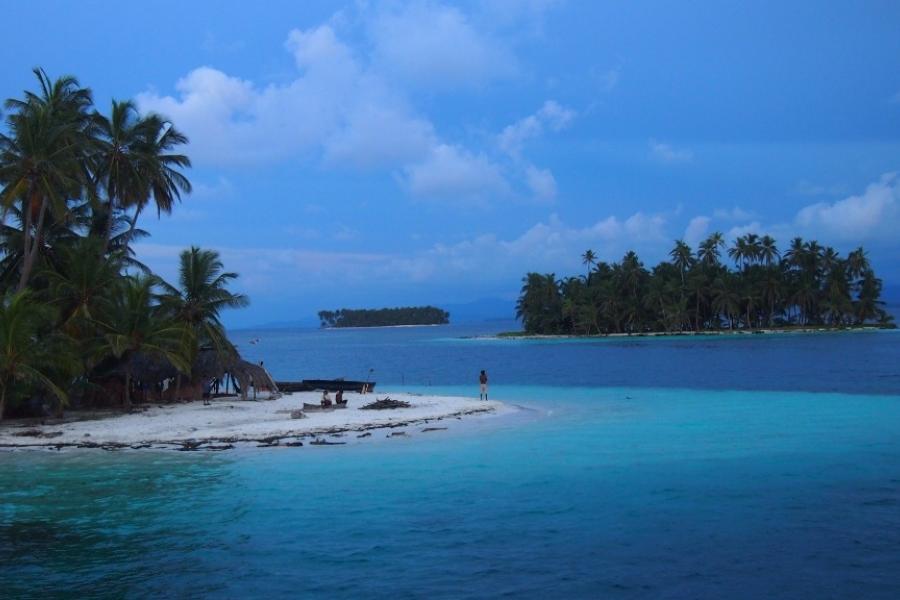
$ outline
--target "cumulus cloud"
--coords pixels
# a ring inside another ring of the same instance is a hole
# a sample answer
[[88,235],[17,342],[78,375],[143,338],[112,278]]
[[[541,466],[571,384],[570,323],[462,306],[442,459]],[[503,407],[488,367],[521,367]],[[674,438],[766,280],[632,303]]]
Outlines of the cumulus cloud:
[[[296,75],[286,82],[261,85],[205,65],[194,69],[176,82],[174,95],[148,90],[135,97],[142,111],[163,113],[191,138],[190,154],[198,165],[248,165],[271,164],[290,160],[319,163],[331,168],[385,169],[411,194],[422,199],[438,198],[518,196],[510,190],[527,190],[535,199],[546,201],[556,196],[556,180],[551,172],[521,160],[522,149],[527,140],[566,128],[576,113],[549,99],[536,113],[502,130],[498,146],[477,147],[442,137],[432,121],[414,106],[414,88],[422,82],[432,91],[440,80],[455,92],[466,82],[484,83],[508,76],[516,67],[510,44],[494,32],[477,27],[461,9],[427,1],[378,6],[357,5],[358,20],[344,16],[311,28],[290,30],[284,45],[295,61]],[[356,27],[362,35],[348,35]]]
[[696,216],[691,219],[688,224],[683,235],[683,240],[691,246],[695,246],[706,237],[711,219],[706,216]]
[[509,187],[498,166],[485,156],[473,154],[458,146],[439,144],[433,148],[425,161],[406,167],[404,171],[405,184],[414,196],[446,196],[462,199],[481,199],[508,193]]
[[805,230],[818,232],[844,240],[862,240],[884,238],[895,238],[900,221],[900,183],[896,173],[886,173],[880,180],[869,185],[863,193],[830,203],[822,202],[806,206],[797,213],[795,220],[796,225]]
[[455,7],[423,2],[400,5],[398,10],[389,9],[377,15],[368,27],[373,46],[373,58],[376,68],[413,85],[427,86],[428,90],[477,86],[494,79],[511,76],[517,71],[516,61],[508,46],[488,33],[478,30],[468,17]]
[[668,164],[690,162],[693,158],[693,152],[688,149],[682,149],[676,148],[667,143],[661,142],[654,139],[650,139],[649,144],[651,157],[661,162]]
[[567,127],[575,117],[576,112],[563,106],[552,100],[548,100],[538,111],[504,128],[497,138],[499,148],[512,156],[519,156],[526,141],[540,137],[546,130],[559,131]]
[[547,169],[541,169],[529,164],[526,170],[526,181],[528,186],[532,193],[534,198],[540,201],[550,201],[554,200],[557,194],[557,186],[555,178],[551,172]]
[[[567,224],[554,214],[528,228],[518,235],[506,238],[491,234],[478,235],[453,244],[438,243],[418,251],[399,254],[309,250],[302,248],[274,248],[264,247],[242,248],[216,247],[228,268],[242,274],[236,288],[260,296],[286,293],[283,282],[303,280],[304,288],[331,287],[334,280],[339,279],[349,287],[369,285],[373,277],[386,284],[406,285],[422,282],[443,284],[468,281],[474,276],[486,283],[507,284],[518,279],[528,270],[553,271],[567,274],[581,271],[580,254],[590,246],[602,260],[617,261],[627,250],[634,249],[649,262],[663,256],[671,239],[666,232],[667,219],[662,215],[637,212],[625,218],[609,216],[583,227]],[[135,247],[139,258],[148,262],[156,272],[171,280],[177,273],[177,258],[183,247],[140,242]],[[313,230],[297,229],[294,234],[305,242],[315,242],[317,236]],[[352,237],[357,233],[348,229],[340,234]]]

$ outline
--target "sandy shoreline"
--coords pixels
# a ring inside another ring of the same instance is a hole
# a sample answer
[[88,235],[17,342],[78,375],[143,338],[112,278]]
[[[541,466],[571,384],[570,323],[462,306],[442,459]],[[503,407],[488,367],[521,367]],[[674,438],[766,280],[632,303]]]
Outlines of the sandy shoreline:
[[510,339],[514,340],[527,339],[604,339],[611,338],[615,339],[666,337],[740,336],[769,335],[809,334],[818,333],[842,333],[884,331],[900,331],[891,327],[869,326],[861,326],[859,327],[833,328],[823,327],[808,327],[793,329],[763,328],[748,330],[744,329],[699,331],[682,331],[672,332],[660,331],[636,333],[617,333],[584,335],[564,334],[530,334],[519,332],[494,335],[474,336],[469,339]]
[[484,402],[470,398],[397,393],[377,394],[377,398],[389,397],[411,403],[409,408],[381,410],[360,410],[361,406],[376,400],[376,394],[346,394],[348,408],[321,413],[309,412],[304,419],[291,419],[291,411],[301,408],[303,403],[317,403],[320,397],[318,392],[302,392],[285,395],[275,400],[241,401],[236,398],[217,399],[207,405],[200,401],[167,405],[150,405],[133,413],[108,413],[89,418],[75,412],[70,419],[23,422],[12,421],[0,423],[0,449],[43,448],[87,448],[118,449],[165,448],[181,450],[224,450],[238,446],[292,446],[347,443],[343,438],[367,437],[380,430],[388,436],[410,435],[402,428],[421,425],[418,431],[435,431],[445,428],[439,422],[447,419],[506,414],[517,411],[514,407],[495,401]]

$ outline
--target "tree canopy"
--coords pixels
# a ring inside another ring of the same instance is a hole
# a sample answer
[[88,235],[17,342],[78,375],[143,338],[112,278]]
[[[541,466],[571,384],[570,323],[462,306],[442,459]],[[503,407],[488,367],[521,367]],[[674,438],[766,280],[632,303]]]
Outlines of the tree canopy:
[[108,116],[95,109],[91,91],[69,75],[53,80],[42,69],[35,69],[38,89],[6,101],[5,131],[0,132],[0,397],[0,420],[9,409],[30,412],[72,404],[104,403],[130,405],[134,390],[159,389],[160,381],[177,374],[197,389],[197,356],[206,349],[227,360],[237,355],[220,322],[221,310],[246,306],[248,298],[227,289],[238,276],[225,270],[216,252],[193,247],[182,252],[178,285],[169,284],[135,259],[132,242],[148,235],[136,225],[145,206],[155,204],[158,214],[169,213],[192,186],[184,172],[192,163],[180,150],[189,140],[161,115],[140,113],[131,101],[113,101]]
[[[723,235],[717,232],[701,242],[696,253],[682,240],[676,241],[668,260],[648,270],[632,250],[619,261],[611,264],[598,260],[591,249],[582,254],[582,262],[592,268],[585,276],[571,276],[558,280],[555,274],[527,273],[517,304],[517,318],[522,321],[526,333],[591,335],[617,333],[708,331],[726,329],[799,326],[857,326],[865,324],[891,325],[892,317],[884,311],[881,297],[882,283],[871,267],[862,246],[843,257],[833,248],[821,246],[818,242],[795,238],[782,255],[773,237],[749,233],[736,239],[727,249]],[[734,268],[721,261],[726,254]]]

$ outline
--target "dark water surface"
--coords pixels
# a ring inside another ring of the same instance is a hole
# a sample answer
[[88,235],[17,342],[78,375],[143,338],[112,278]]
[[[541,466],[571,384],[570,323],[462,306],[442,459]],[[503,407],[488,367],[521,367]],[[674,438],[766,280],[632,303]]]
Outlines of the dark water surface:
[[279,377],[365,377],[371,367],[380,388],[473,394],[477,369],[488,368],[494,396],[529,408],[518,417],[489,420],[457,433],[437,432],[339,447],[251,449],[216,454],[161,452],[20,452],[0,454],[0,597],[163,597],[476,598],[500,596],[546,598],[898,598],[900,588],[900,335],[889,333],[579,341],[509,341],[458,339],[492,327],[445,328],[333,331],[245,331],[234,334],[246,354],[263,361]]

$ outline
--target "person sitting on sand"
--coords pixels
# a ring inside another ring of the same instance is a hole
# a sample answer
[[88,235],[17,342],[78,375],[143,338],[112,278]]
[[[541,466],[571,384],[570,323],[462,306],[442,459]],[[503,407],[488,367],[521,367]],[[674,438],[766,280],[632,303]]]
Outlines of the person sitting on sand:
[[346,400],[343,399],[343,389],[336,391],[335,402],[338,405],[342,405],[346,403]]
[[324,407],[328,407],[332,405],[332,403],[331,399],[327,390],[325,390],[324,392],[323,390],[323,395],[321,401],[321,406]]

